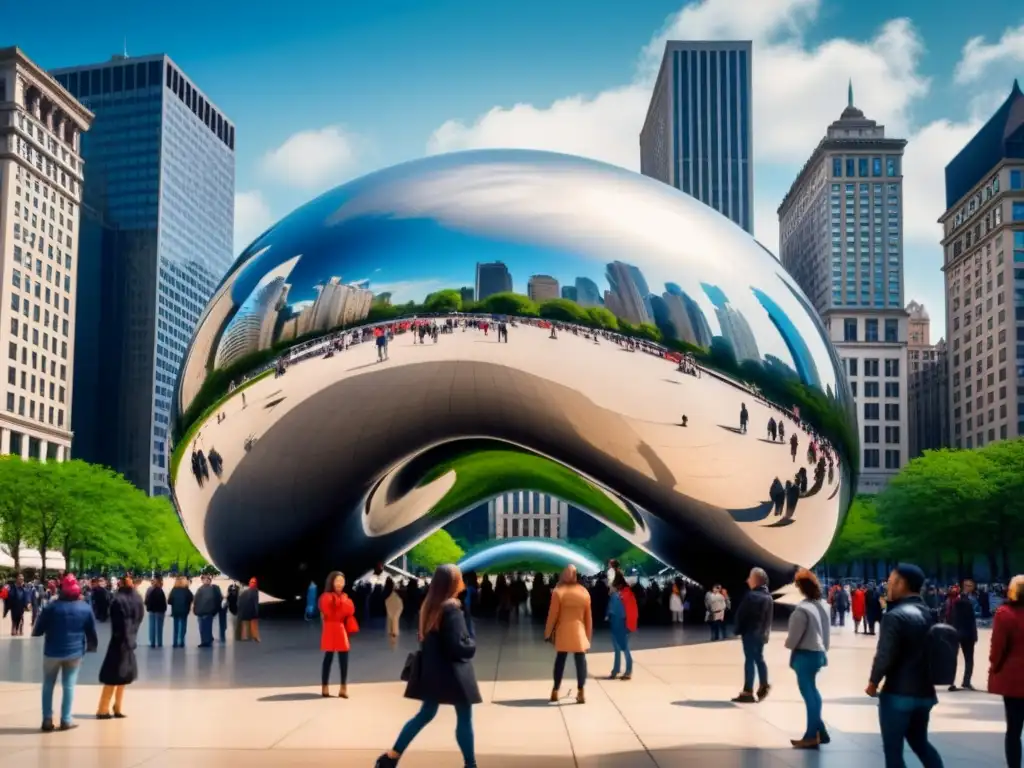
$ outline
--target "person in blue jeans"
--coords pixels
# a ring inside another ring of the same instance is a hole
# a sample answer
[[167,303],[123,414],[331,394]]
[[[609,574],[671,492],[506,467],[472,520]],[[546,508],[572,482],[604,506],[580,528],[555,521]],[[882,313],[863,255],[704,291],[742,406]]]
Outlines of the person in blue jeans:
[[937,699],[931,676],[927,646],[930,630],[937,620],[920,595],[925,579],[923,571],[917,565],[901,563],[891,572],[888,583],[888,611],[883,618],[866,694],[879,699],[879,719],[886,768],[904,768],[904,741],[910,746],[925,768],[942,768],[943,762],[937,751],[928,740],[930,713]]
[[184,648],[188,617],[193,601],[193,594],[185,577],[179,576],[176,580],[175,585],[172,589],[168,598],[168,603],[171,610],[172,620],[172,626],[173,648]]
[[164,590],[162,577],[156,575],[145,595],[144,602],[148,617],[149,648],[163,648],[164,624],[168,603]]
[[[764,660],[764,648],[769,638],[773,616],[774,604],[768,589],[768,576],[762,568],[753,568],[748,576],[747,583],[749,590],[743,598],[736,612],[736,634],[740,637],[744,654],[744,686],[740,694],[731,701],[738,703],[754,703],[767,697],[770,691],[767,666]],[[755,670],[760,683],[755,696],[754,691]]]
[[61,677],[62,695],[59,729],[64,732],[76,727],[71,719],[75,687],[82,658],[87,651],[93,652],[97,648],[98,640],[94,615],[88,604],[81,599],[81,590],[75,577],[70,574],[62,578],[58,599],[52,601],[42,610],[32,630],[33,637],[43,637],[42,731],[51,732],[55,729],[53,718],[53,696],[57,678]]
[[207,648],[212,646],[214,641],[213,628],[213,621],[219,614],[224,603],[223,596],[219,586],[212,584],[212,578],[208,573],[201,576],[201,585],[194,595],[193,609],[199,626],[200,638],[200,647]]
[[830,614],[828,605],[822,598],[822,590],[816,576],[806,569],[800,569],[795,576],[795,584],[804,597],[790,616],[785,646],[791,651],[790,665],[797,677],[798,688],[804,701],[807,714],[807,724],[803,738],[790,741],[795,749],[817,749],[820,745],[829,743],[830,739],[822,719],[822,699],[816,684],[816,677],[820,670],[827,665],[827,654],[830,644]]
[[461,573],[455,565],[442,565],[436,570],[421,608],[419,622],[420,652],[409,677],[405,697],[423,702],[419,712],[406,723],[391,749],[378,757],[375,768],[396,768],[401,757],[421,730],[435,718],[441,704],[452,705],[455,710],[457,723],[455,735],[465,768],[476,768],[472,706],[482,701],[472,662],[476,647],[472,626],[457,596],[465,590]]
[[635,596],[621,571],[615,571],[606,617],[610,625],[614,652],[614,661],[610,679],[615,679],[619,676],[621,657],[625,656],[625,671],[621,678],[622,681],[630,680],[632,675],[632,658],[629,646],[629,635],[637,630],[638,622],[638,608]]

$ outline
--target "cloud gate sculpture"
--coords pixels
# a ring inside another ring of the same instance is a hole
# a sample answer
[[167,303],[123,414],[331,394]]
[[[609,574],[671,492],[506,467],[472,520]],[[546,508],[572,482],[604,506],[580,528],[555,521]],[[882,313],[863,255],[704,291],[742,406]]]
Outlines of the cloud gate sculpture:
[[287,598],[335,567],[355,576],[399,554],[468,510],[515,491],[547,494],[600,520],[633,544],[702,583],[739,581],[754,564],[765,568],[776,585],[822,557],[843,519],[856,482],[857,423],[838,359],[810,303],[773,256],[727,218],[667,185],[624,170],[574,157],[530,151],[477,151],[428,158],[377,172],[330,191],[281,220],[243,251],[211,300],[191,341],[177,386],[171,477],[174,499],[186,529],[203,554],[234,579],[257,577],[266,591]]

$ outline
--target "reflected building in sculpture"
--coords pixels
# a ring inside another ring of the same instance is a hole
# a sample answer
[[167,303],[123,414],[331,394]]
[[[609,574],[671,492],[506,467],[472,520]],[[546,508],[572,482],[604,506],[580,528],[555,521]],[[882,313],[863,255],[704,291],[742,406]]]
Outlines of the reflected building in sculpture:
[[547,275],[534,275],[529,278],[527,285],[527,295],[532,301],[539,302],[560,298],[559,283],[555,278]]
[[488,526],[491,538],[500,539],[521,537],[566,538],[569,512],[569,505],[553,496],[533,491],[516,491],[499,496],[489,501],[487,506]]
[[[230,576],[258,577],[269,594],[289,596],[340,561],[354,575],[392,557],[472,510],[487,509],[494,538],[546,542],[565,535],[568,512],[575,509],[699,582],[737,582],[756,564],[779,586],[824,554],[849,505],[856,477],[857,427],[846,385],[824,329],[786,271],[748,235],[687,195],[640,175],[579,158],[531,151],[486,151],[433,157],[382,171],[324,194],[279,222],[243,252],[208,305],[186,356],[177,397],[174,497],[186,529],[204,555]],[[735,428],[741,402],[755,425],[791,413],[813,428],[824,452],[796,506],[777,511],[768,498],[774,478],[790,479],[798,468],[786,450]],[[428,295],[472,282],[477,303],[463,313],[431,313],[443,332],[425,346],[412,339]],[[215,447],[224,460],[224,476],[200,482],[190,462]],[[510,316],[509,343],[484,330],[493,315]],[[533,275],[532,296],[512,294],[512,274]],[[625,214],[639,204],[663,229],[652,238],[648,223]],[[226,364],[239,381],[251,379],[242,397],[227,387]],[[373,303],[366,277],[395,300]],[[451,288],[437,286],[436,263],[443,263]],[[280,375],[254,378],[278,358]],[[272,326],[272,359],[263,347]],[[352,344],[337,346],[341,327]]]
[[489,263],[477,263],[476,268],[475,296],[477,301],[482,301],[494,294],[512,291],[512,278],[507,266],[501,261]]

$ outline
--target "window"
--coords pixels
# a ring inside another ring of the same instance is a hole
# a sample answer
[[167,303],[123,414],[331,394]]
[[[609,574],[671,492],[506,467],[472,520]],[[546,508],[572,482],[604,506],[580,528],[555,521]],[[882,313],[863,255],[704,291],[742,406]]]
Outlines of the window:
[[901,464],[900,450],[895,450],[887,449],[885,452],[885,469],[899,469]]
[[879,383],[876,381],[866,381],[864,387],[864,397],[878,398],[879,394]]
[[8,392],[6,398],[6,408],[8,412],[13,412],[15,407],[15,396],[13,392]]
[[897,426],[887,426],[885,429],[885,442],[888,444],[900,444],[900,428]]
[[865,420],[879,420],[879,403],[864,403],[863,408]]
[[898,343],[898,320],[891,318],[885,320],[885,342],[890,343]]
[[879,443],[879,427],[877,426],[866,425],[864,428],[864,442],[867,444],[875,444]]
[[847,361],[849,376],[858,376],[858,358],[849,358]]
[[1024,171],[1018,170],[1010,170],[1010,190],[1020,190],[1024,189]]
[[885,396],[888,398],[899,398],[899,382],[885,382]]
[[853,341],[857,341],[857,322],[856,318],[844,318],[844,341],[848,342]]
[[887,358],[885,361],[885,376],[891,378],[899,378],[899,358]]
[[842,158],[837,156],[833,158],[833,176],[838,177],[842,177]]
[[882,174],[882,160],[880,157],[872,158],[872,176],[876,177],[880,177]]
[[885,406],[885,419],[889,421],[898,421],[900,418],[900,407],[899,403],[887,403]]
[[869,342],[878,342],[878,320],[873,318],[865,319],[865,340]]
[[899,158],[896,156],[888,156],[886,159],[886,175],[889,177],[895,177],[900,175],[899,164]]
[[878,377],[879,373],[879,359],[864,359],[864,375],[870,377]]
[[879,449],[866,449],[864,452],[864,468],[879,468]]
[[846,176],[851,178],[856,175],[856,171],[855,162],[854,158],[846,158]]
[[868,158],[859,158],[858,163],[858,175],[861,177],[868,177]]
[[1024,202],[1016,201],[1012,203],[1012,209],[1011,220],[1014,222],[1024,222]]

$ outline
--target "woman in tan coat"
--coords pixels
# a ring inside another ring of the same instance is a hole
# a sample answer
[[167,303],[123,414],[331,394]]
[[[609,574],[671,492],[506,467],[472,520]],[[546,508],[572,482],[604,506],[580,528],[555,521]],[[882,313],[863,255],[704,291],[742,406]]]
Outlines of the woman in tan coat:
[[559,584],[552,593],[545,631],[545,639],[553,642],[556,650],[553,686],[550,701],[557,702],[568,653],[573,653],[577,678],[577,703],[585,703],[584,689],[587,676],[586,652],[590,649],[593,632],[593,626],[590,594],[579,582],[575,566],[569,565],[563,572]]

